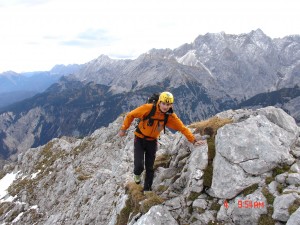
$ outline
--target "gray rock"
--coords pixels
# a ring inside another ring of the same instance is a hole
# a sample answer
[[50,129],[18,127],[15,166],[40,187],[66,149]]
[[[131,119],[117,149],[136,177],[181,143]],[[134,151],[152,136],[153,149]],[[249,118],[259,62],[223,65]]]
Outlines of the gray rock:
[[203,208],[201,209],[206,209],[208,205],[207,201],[203,199],[197,199],[193,202],[192,206],[194,207]]
[[[138,214],[130,217],[129,224],[149,222],[159,219],[155,224],[172,223],[197,225],[212,222],[230,224],[256,224],[260,216],[266,213],[267,205],[265,198],[260,191],[265,186],[277,199],[274,203],[274,216],[281,217],[286,213],[291,201],[286,204],[285,195],[298,196],[300,192],[297,182],[298,177],[297,172],[279,174],[268,187],[264,178],[272,176],[272,166],[292,165],[295,170],[298,162],[289,152],[292,147],[298,146],[298,139],[293,143],[294,137],[298,133],[292,129],[288,131],[270,121],[271,114],[262,115],[256,111],[248,111],[239,110],[235,115],[237,122],[225,126],[218,131],[216,155],[214,160],[213,187],[208,191],[203,191],[203,172],[207,165],[207,146],[194,146],[187,142],[186,138],[179,133],[162,135],[160,148],[156,156],[166,154],[171,156],[168,168],[159,167],[155,172],[153,190],[166,201],[161,205],[152,207],[147,215]],[[109,126],[97,130],[92,134],[82,139],[64,137],[54,139],[46,145],[31,149],[18,156],[18,164],[10,169],[6,165],[5,170],[19,172],[17,176],[19,193],[8,208],[10,212],[0,215],[0,220],[4,222],[4,214],[11,219],[14,214],[24,212],[20,217],[19,224],[29,225],[35,222],[39,224],[104,224],[113,225],[117,223],[120,213],[127,209],[130,197],[126,191],[126,184],[133,181],[132,177],[133,163],[133,135],[134,125],[130,128],[126,137],[122,138],[118,137],[117,133],[123,118],[121,117]],[[244,189],[253,184],[258,184],[257,190],[249,195],[240,194]],[[222,206],[218,212],[211,209],[212,203],[217,203]],[[276,190],[279,183],[284,187],[283,194]],[[228,198],[228,209],[223,205],[225,198]],[[276,109],[268,108],[269,113],[276,113]],[[218,198],[212,200],[209,194]],[[5,201],[10,198],[5,198],[0,201]],[[241,208],[240,201],[244,204]],[[252,202],[251,208],[248,201]],[[264,164],[258,164],[264,160]]]
[[300,225],[300,206],[290,217],[287,222],[286,225]]
[[[271,170],[280,165],[286,164],[291,165],[295,160],[289,152],[291,148],[295,143],[299,134],[299,130],[293,119],[282,110],[271,107],[265,108],[252,113],[248,118],[240,122],[228,124],[218,130],[216,138],[216,156],[213,163],[213,175],[212,186],[209,192],[212,195],[221,198],[233,198],[244,189],[252,184],[262,182],[260,175]],[[286,121],[287,125],[284,124]]]
[[214,160],[213,165],[214,167],[213,172],[212,187],[207,192],[212,196],[220,198],[229,199],[233,198],[246,188],[253,184],[258,183],[262,180],[258,177],[254,177],[248,174],[240,167],[236,164],[232,164],[227,160],[219,154],[217,153]]
[[300,161],[298,160],[299,161],[295,161],[297,162],[293,164],[290,169],[291,171],[296,173],[300,173]]
[[289,173],[287,178],[286,181],[288,184],[295,185],[300,185],[300,174],[298,173]]
[[259,191],[257,191],[245,197],[237,197],[235,200],[229,201],[227,207],[224,206],[226,205],[222,205],[220,210],[217,215],[218,222],[219,221],[223,221],[230,224],[244,224],[257,224],[259,219],[262,214],[266,214],[267,212],[267,203],[266,199],[263,194]]
[[138,220],[134,225],[149,225],[153,224],[158,225],[174,225],[178,224],[176,220],[175,220],[167,209],[163,206],[153,206],[148,212],[139,219]]
[[288,210],[288,209],[294,202],[297,198],[299,198],[297,194],[293,193],[289,194],[286,194],[276,197],[273,205],[274,207],[274,211],[272,217],[274,219],[285,222],[288,221],[288,220],[290,216]]
[[288,176],[288,173],[286,172],[281,174],[280,174],[275,177],[275,180],[280,183],[283,184],[285,183]]

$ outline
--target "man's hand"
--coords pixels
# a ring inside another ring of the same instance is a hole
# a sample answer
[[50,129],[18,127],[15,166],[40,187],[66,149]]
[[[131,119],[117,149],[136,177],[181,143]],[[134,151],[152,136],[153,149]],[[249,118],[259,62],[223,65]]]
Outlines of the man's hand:
[[199,140],[195,142],[194,145],[197,146],[203,145],[206,144],[206,140]]
[[118,134],[121,138],[122,137],[126,135],[126,130],[120,130]]

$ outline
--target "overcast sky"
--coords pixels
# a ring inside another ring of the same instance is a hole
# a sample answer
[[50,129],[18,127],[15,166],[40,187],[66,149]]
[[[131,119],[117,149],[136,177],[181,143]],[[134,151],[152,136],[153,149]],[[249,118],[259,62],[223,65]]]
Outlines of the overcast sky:
[[267,35],[272,38],[282,37],[293,34],[300,34],[300,9],[298,0],[0,0],[0,72],[11,70],[17,72],[40,71],[47,71],[57,64],[83,64],[104,54],[112,58],[129,58],[133,59],[153,48],[176,48],[185,43],[192,43],[197,36],[206,34],[224,32],[228,34],[235,34],[248,33],[259,28]]

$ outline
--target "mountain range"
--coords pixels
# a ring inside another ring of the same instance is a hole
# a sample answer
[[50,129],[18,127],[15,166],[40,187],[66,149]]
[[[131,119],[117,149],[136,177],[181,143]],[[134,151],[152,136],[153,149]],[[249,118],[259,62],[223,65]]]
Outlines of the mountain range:
[[77,71],[80,67],[80,65],[70,65],[66,66],[62,65],[56,65],[49,71],[26,72],[22,73],[17,73],[12,71],[8,71],[0,74],[0,108],[4,107],[11,104],[33,96],[38,93],[45,91],[48,87],[59,80],[62,76],[71,74]]
[[[115,60],[103,55],[76,68],[71,75],[66,75],[43,92],[17,103],[2,108],[0,116],[0,152],[2,159],[16,160],[17,154],[30,148],[45,144],[55,137],[66,136],[84,137],[102,126],[106,126],[121,114],[129,111],[141,104],[154,92],[171,91],[175,97],[174,110],[186,124],[205,119],[221,111],[243,107],[252,108],[269,105],[276,104],[294,116],[298,123],[300,119],[299,75],[300,59],[300,36],[296,35],[272,39],[259,29],[246,34],[235,35],[220,33],[200,35],[191,43],[182,45],[175,49],[152,49],[133,60]],[[278,95],[282,97],[282,101],[278,99]]]

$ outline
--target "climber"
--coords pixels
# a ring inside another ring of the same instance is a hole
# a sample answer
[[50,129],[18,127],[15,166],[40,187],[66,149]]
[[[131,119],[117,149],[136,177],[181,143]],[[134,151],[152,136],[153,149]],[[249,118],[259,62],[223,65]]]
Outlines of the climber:
[[134,145],[134,180],[138,185],[141,181],[141,175],[144,169],[144,163],[146,171],[143,192],[151,191],[154,175],[154,171],[153,167],[158,144],[157,143],[158,138],[165,125],[170,128],[181,132],[189,141],[195,145],[202,145],[207,142],[204,140],[196,140],[194,136],[191,132],[182,122],[173,111],[172,106],[173,108],[174,98],[170,92],[162,92],[159,96],[158,100],[151,104],[144,104],[128,113],[119,131],[119,136],[121,137],[126,135],[126,131],[135,118],[140,118],[139,123],[134,133],[135,134]]

